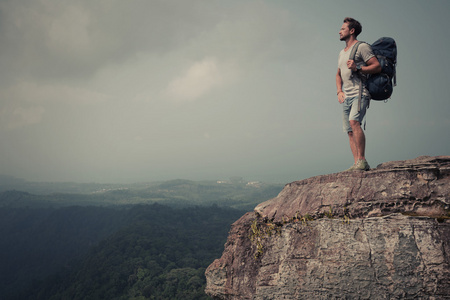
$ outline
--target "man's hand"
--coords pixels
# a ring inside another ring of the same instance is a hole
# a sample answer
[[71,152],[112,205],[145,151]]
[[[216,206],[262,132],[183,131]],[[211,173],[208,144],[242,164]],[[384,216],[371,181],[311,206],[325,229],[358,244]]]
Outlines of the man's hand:
[[336,95],[338,95],[338,100],[341,105],[344,101],[345,99],[345,93],[341,91],[342,92],[340,92]]
[[356,72],[357,68],[356,70],[356,62],[355,64],[354,60],[349,60],[348,59],[347,64],[348,69],[350,69],[355,72]]
[[[365,66],[361,66],[360,72],[364,74],[373,74],[380,73],[382,69],[382,68],[379,62],[375,56],[374,56],[367,61]],[[357,67],[355,62],[353,61],[355,60],[348,60],[347,63],[347,67],[353,71],[355,72],[357,71]]]

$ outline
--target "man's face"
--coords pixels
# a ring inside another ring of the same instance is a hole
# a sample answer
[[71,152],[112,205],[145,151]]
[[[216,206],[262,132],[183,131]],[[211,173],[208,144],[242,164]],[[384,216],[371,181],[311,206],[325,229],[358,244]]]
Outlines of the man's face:
[[340,40],[343,41],[347,40],[351,35],[349,28],[347,23],[343,23],[343,24],[339,32]]

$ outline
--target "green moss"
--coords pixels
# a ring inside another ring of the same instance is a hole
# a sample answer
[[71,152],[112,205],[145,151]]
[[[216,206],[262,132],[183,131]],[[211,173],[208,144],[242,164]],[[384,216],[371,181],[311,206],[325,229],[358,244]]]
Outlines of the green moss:
[[258,215],[257,215],[251,224],[250,229],[249,239],[256,245],[256,252],[254,255],[255,259],[259,258],[263,253],[264,246],[263,245],[263,240],[270,237],[275,234],[281,234],[281,226],[274,223],[261,221]]

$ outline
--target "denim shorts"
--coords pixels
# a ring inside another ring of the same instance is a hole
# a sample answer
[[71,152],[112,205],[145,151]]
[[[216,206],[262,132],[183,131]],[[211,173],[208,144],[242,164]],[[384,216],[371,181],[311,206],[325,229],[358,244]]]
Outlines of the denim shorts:
[[365,117],[366,112],[370,99],[371,98],[367,96],[363,96],[361,100],[361,108],[358,113],[358,101],[359,97],[357,95],[356,97],[346,98],[343,104],[343,129],[345,133],[351,132],[352,130],[349,120],[353,120],[358,121],[361,125]]

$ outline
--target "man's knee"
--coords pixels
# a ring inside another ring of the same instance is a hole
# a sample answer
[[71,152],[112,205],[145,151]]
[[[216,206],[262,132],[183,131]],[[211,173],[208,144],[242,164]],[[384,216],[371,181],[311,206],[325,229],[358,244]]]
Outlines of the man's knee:
[[355,128],[359,128],[360,126],[360,122],[359,122],[355,120],[349,120],[349,123],[352,129],[354,130]]

